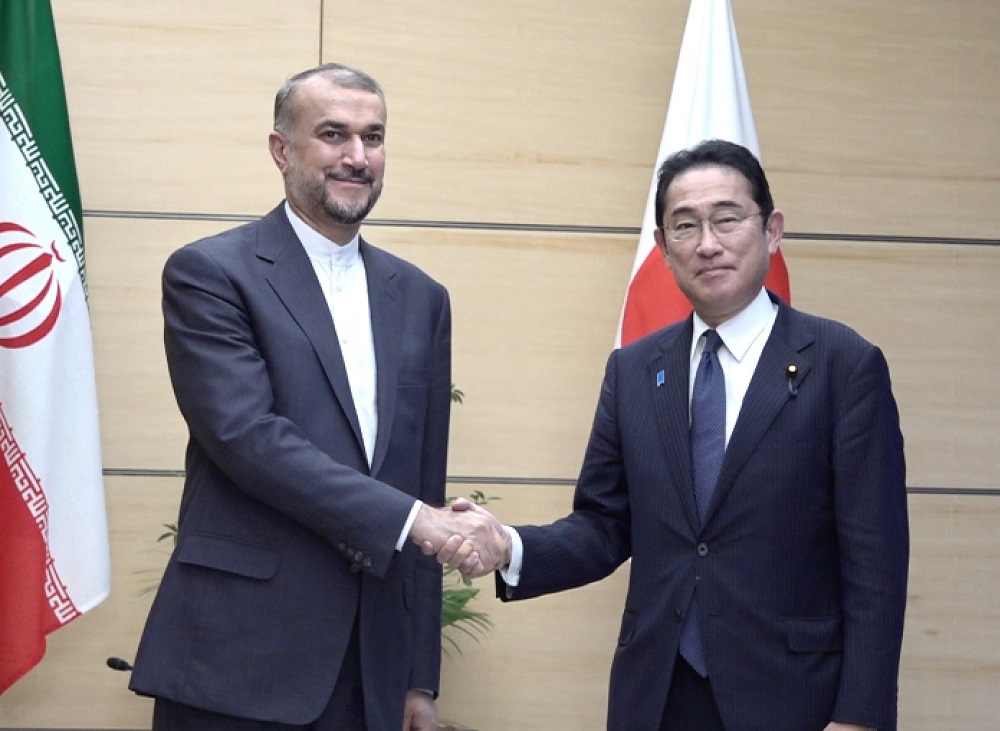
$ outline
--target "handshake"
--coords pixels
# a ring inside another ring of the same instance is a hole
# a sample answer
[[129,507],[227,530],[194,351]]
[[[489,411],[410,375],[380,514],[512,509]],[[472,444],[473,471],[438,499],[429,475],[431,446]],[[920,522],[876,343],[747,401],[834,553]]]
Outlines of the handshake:
[[436,555],[438,562],[473,578],[482,576],[509,565],[511,558],[511,538],[497,518],[485,509],[464,498],[458,498],[449,507],[435,508],[423,505],[419,511],[410,531],[410,539],[417,544],[425,555]]

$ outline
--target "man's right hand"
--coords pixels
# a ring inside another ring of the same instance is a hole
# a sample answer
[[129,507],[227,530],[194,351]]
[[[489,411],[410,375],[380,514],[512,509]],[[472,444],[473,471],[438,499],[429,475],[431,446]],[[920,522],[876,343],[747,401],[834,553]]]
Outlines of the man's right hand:
[[425,555],[436,555],[440,564],[460,570],[463,574],[474,577],[482,576],[508,564],[510,560],[510,539],[499,520],[486,510],[463,498],[459,498],[453,502],[450,508],[432,508],[426,505],[421,507],[410,531],[410,538],[420,546]]

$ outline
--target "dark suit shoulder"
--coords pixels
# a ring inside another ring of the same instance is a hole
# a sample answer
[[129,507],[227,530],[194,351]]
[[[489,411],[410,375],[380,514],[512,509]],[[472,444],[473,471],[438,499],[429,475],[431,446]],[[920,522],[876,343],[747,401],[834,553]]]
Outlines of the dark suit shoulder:
[[839,321],[813,314],[800,311],[787,306],[782,306],[778,318],[784,316],[788,324],[788,331],[794,336],[802,336],[807,333],[819,346],[825,349],[831,348],[851,354],[860,354],[877,347],[851,327]]
[[236,249],[245,248],[248,253],[253,253],[256,243],[261,237],[294,236],[294,232],[280,206],[262,217],[196,240],[179,248],[174,254],[187,251],[198,251],[213,258],[221,256],[231,256]]
[[372,244],[362,237],[360,241],[362,258],[365,262],[366,268],[370,268],[374,265],[389,273],[394,274],[412,286],[426,286],[434,290],[445,291],[445,287],[440,283],[414,264],[402,258]]

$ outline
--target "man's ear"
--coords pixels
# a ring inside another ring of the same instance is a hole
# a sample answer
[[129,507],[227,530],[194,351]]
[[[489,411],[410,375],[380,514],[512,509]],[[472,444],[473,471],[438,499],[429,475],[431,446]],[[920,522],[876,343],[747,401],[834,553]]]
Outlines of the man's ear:
[[277,131],[272,131],[268,137],[268,143],[270,152],[273,160],[281,173],[285,174],[288,166],[287,153],[288,143],[284,137]]
[[767,237],[769,254],[774,255],[778,250],[783,236],[784,224],[784,219],[783,214],[779,209],[774,209],[769,218],[765,229]]

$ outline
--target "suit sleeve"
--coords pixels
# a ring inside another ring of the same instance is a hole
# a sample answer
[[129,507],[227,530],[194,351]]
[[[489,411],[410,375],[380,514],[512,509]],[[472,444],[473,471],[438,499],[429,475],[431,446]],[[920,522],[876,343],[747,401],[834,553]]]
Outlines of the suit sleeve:
[[[163,272],[163,307],[166,357],[176,398],[193,438],[232,485],[324,537],[330,544],[354,547],[372,559],[368,570],[383,577],[394,555],[396,542],[415,499],[344,464],[338,463],[308,438],[299,425],[277,413],[269,371],[255,335],[255,323],[244,284],[198,247],[188,246],[171,255]],[[305,389],[316,386],[306,383],[287,387]]]
[[502,600],[523,599],[582,586],[607,577],[631,555],[631,516],[619,428],[620,388],[620,351],[616,351],[609,357],[591,432],[574,496],[573,510],[569,515],[546,526],[516,526],[524,547],[522,571],[517,587],[507,587],[497,572],[497,594]]
[[883,728],[896,728],[897,682],[906,597],[909,545],[903,442],[897,409],[891,390],[888,367],[881,351],[872,346],[858,363],[837,406],[834,464],[836,521],[840,553],[844,623],[844,652],[840,686],[833,720]]

